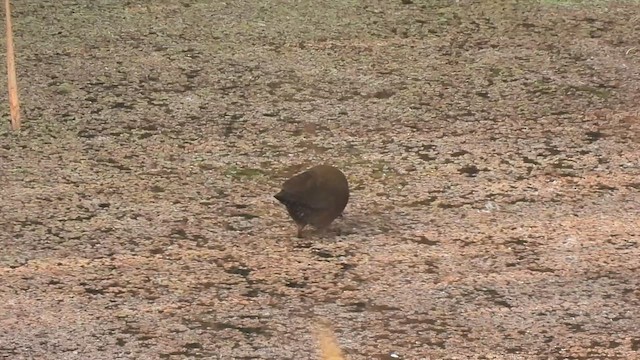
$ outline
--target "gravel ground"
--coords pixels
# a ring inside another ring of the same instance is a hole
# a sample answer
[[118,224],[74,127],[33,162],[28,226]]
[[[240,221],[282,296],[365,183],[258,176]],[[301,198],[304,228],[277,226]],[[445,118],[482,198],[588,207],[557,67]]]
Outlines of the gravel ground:
[[[640,286],[640,5],[638,1],[563,5],[530,1],[228,1],[179,0],[137,1],[93,0],[59,1],[27,0],[14,2],[14,24],[24,127],[18,134],[0,128],[0,359],[317,359],[313,326],[328,319],[346,355],[351,359],[429,359],[631,359],[639,356]],[[327,236],[309,232],[305,239],[295,239],[295,226],[273,196],[286,177],[320,162],[336,165],[347,174],[353,191],[349,206]]]

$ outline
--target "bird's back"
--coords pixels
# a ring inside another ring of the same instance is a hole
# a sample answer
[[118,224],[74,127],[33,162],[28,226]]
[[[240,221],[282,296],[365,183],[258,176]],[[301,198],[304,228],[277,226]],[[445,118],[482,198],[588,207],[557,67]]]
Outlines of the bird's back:
[[349,200],[349,191],[347,179],[341,171],[334,167],[327,165],[318,165],[285,181],[280,192],[275,197],[286,206],[290,214],[296,222],[309,223],[315,226],[326,226],[342,213]]

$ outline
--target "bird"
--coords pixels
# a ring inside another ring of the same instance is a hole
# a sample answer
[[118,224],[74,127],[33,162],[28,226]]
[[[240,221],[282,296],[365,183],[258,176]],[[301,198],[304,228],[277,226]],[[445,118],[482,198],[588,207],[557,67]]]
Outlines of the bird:
[[343,172],[333,166],[324,164],[315,166],[286,180],[283,184],[281,190],[274,197],[285,206],[290,216],[297,225],[297,237],[302,239],[302,232],[306,225],[311,225],[320,230],[326,229],[337,217],[341,216],[349,200],[349,187],[347,179]]

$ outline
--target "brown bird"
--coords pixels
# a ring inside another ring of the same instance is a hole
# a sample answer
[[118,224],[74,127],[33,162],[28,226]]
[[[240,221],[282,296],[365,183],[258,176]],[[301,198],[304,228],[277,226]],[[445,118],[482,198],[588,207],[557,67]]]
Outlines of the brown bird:
[[348,182],[344,174],[337,168],[327,165],[318,165],[306,171],[296,175],[284,182],[282,190],[274,197],[286,206],[288,213],[297,225],[297,236],[302,238],[302,229],[309,224],[320,230],[326,229],[333,221],[337,217],[341,215],[349,200],[349,189]]

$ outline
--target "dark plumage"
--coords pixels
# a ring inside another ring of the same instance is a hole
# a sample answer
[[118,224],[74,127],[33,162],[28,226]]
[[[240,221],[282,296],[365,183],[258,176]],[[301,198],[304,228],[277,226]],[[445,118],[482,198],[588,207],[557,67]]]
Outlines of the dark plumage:
[[335,167],[327,165],[318,165],[285,181],[280,192],[274,197],[285,205],[289,214],[296,224],[298,229],[297,236],[302,238],[302,230],[308,224],[320,229],[326,229],[335,218],[341,215],[349,200],[349,189],[347,180],[344,174]]

